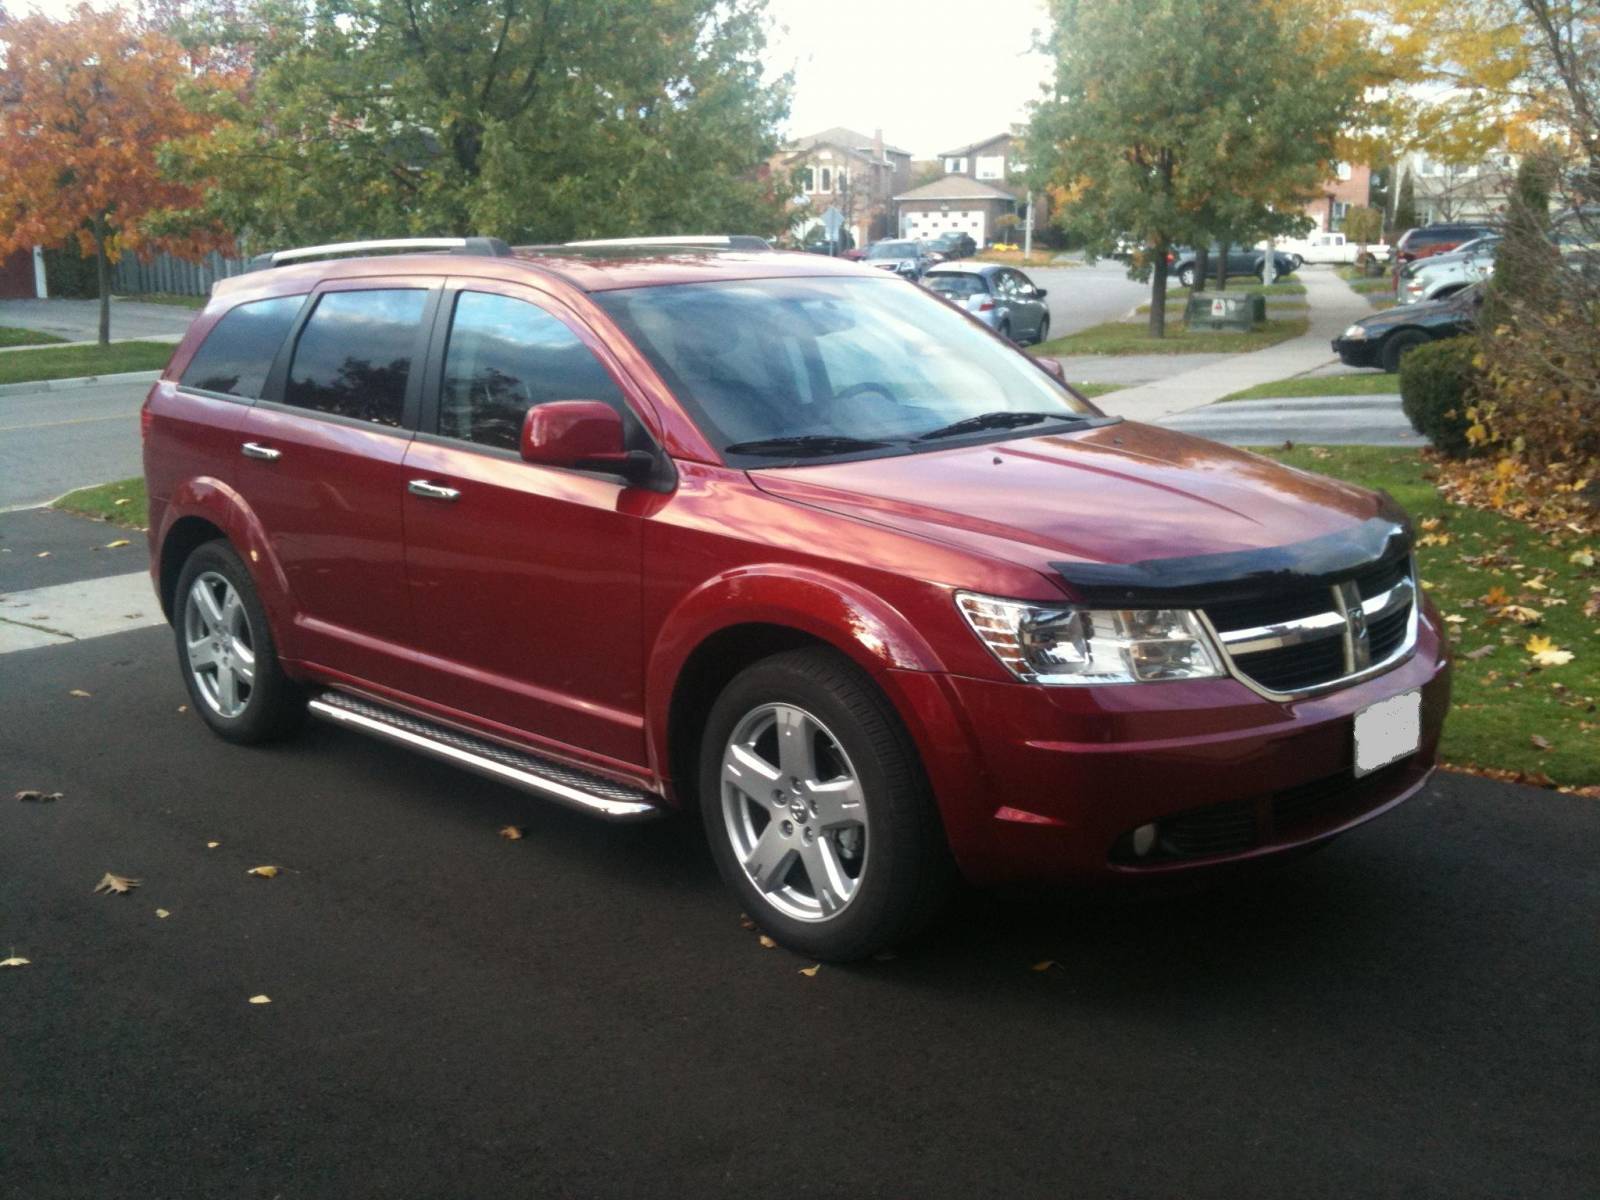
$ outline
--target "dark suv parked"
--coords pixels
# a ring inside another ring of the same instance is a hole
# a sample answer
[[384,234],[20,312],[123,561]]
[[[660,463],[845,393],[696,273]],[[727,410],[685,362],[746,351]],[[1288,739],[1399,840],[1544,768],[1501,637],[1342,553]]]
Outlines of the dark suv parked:
[[194,709],[221,738],[252,743],[289,734],[309,713],[613,821],[697,809],[716,861],[745,912],[797,950],[840,960],[872,954],[925,922],[957,871],[976,882],[1152,880],[1289,853],[1362,823],[1415,793],[1431,771],[1450,690],[1447,640],[1414,575],[1409,522],[1389,498],[1183,435],[1106,416],[971,316],[879,270],[812,255],[665,246],[511,249],[491,239],[451,239],[383,258],[384,243],[286,251],[217,286],[142,408],[151,569]]
[[[1265,253],[1262,249],[1234,247],[1228,251],[1226,271],[1228,278],[1253,276],[1259,280],[1264,278]],[[1193,287],[1198,269],[1197,251],[1189,248],[1178,248],[1168,253],[1169,272],[1184,287]],[[1292,255],[1274,251],[1275,278],[1282,279],[1293,273],[1296,268]],[[1213,244],[1209,251],[1206,270],[1208,278],[1215,278],[1220,247]]]

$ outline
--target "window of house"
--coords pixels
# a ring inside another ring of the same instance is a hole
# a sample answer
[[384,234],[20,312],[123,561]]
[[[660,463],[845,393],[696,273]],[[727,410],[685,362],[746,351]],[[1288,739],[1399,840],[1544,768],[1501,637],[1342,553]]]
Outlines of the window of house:
[[815,193],[817,190],[816,179],[816,171],[814,167],[809,166],[804,169],[802,177],[804,191],[808,193]]
[[558,400],[599,400],[627,415],[628,409],[614,380],[586,345],[560,320],[532,303],[501,295],[464,291],[457,299],[446,351],[438,431],[442,435],[507,450],[518,450],[523,419],[532,406]]
[[945,171],[949,174],[964,174],[967,169],[967,159],[964,156],[960,157],[947,157],[945,160]]
[[327,292],[322,295],[300,335],[291,364],[284,402],[293,406],[394,427],[402,424],[405,392],[427,294],[418,288]]
[[1005,159],[1002,154],[992,156],[977,156],[976,161],[976,178],[983,180],[1003,179],[1005,173]]
[[821,170],[821,183],[820,190],[824,193],[828,193],[832,191],[832,174],[831,169],[824,166]]
[[305,298],[302,294],[244,303],[229,311],[211,330],[183,373],[179,384],[184,387],[253,399],[259,398],[274,359]]
[[1352,166],[1347,162],[1340,161],[1335,164],[1335,175],[1337,180],[1342,181],[1349,181],[1352,177]]

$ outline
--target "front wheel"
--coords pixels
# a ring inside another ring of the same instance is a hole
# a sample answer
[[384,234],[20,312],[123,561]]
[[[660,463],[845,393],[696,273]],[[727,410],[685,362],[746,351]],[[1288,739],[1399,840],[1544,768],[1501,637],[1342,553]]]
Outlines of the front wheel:
[[1433,340],[1424,331],[1414,329],[1400,331],[1389,336],[1382,349],[1382,357],[1383,369],[1390,374],[1397,373],[1405,355],[1418,346]]
[[1186,265],[1178,270],[1178,279],[1182,287],[1192,290],[1196,275],[1195,268],[1191,265]]
[[952,872],[942,830],[913,746],[888,701],[854,665],[831,651],[807,649],[778,654],[746,669],[728,685],[710,712],[702,744],[699,798],[705,829],[720,872],[754,919],[787,947],[820,959],[848,961],[869,956],[911,935],[933,915],[946,893]]
[[1042,344],[1049,339],[1050,321],[1048,314],[1045,314],[1041,319],[1036,340],[1036,344]]
[[299,687],[282,672],[265,613],[243,562],[225,541],[217,540],[202,545],[189,556],[180,574],[174,601],[174,624],[180,667],[195,710],[217,734],[228,740],[247,744],[268,741],[293,732],[305,718],[305,699]]

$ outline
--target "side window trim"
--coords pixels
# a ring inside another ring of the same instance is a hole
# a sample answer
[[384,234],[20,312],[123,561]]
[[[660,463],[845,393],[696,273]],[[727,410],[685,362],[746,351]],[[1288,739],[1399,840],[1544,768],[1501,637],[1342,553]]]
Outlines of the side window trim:
[[427,294],[414,336],[412,363],[426,366],[444,283],[442,276],[402,278],[385,276],[321,280],[310,292],[281,346],[263,388],[260,402],[269,403],[284,411],[312,418],[352,424],[357,427],[408,435],[419,429],[423,390],[422,372],[416,369],[409,370],[400,426],[389,427],[288,404],[284,400],[289,368],[303,332],[322,297],[333,292],[388,290],[422,290]]

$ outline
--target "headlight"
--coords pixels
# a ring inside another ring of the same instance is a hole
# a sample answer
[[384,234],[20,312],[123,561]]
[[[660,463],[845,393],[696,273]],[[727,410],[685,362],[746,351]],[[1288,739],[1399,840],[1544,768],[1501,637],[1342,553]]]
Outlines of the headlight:
[[1222,664],[1195,612],[1184,610],[1095,610],[1039,605],[958,591],[956,604],[975,633],[1005,666],[1021,681],[1050,685],[1091,685],[1210,678],[1224,675]]
[[1347,340],[1364,340],[1369,336],[1367,331],[1361,324],[1351,324],[1340,337]]

